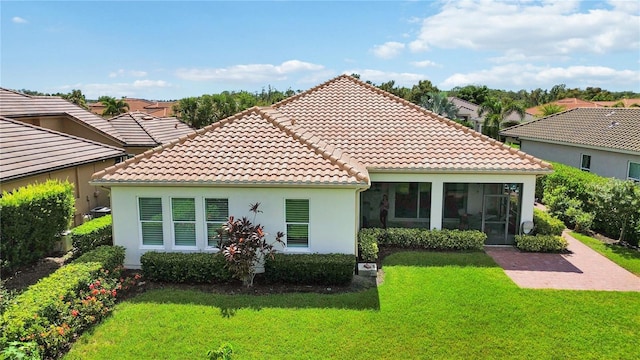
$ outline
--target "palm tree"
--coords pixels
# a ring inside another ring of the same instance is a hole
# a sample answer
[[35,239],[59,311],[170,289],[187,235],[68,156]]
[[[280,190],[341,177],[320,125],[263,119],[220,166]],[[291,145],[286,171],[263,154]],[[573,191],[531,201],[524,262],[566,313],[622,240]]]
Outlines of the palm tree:
[[549,103],[549,104],[542,105],[540,108],[541,112],[541,116],[544,117],[559,113],[565,110],[565,107],[561,105],[553,103]]
[[453,103],[449,101],[445,93],[439,92],[430,92],[425,96],[421,98],[420,106],[437,114],[448,118],[454,120],[458,118],[458,109]]
[[102,116],[116,116],[125,113],[129,110],[129,106],[123,99],[117,100],[113,97],[103,96],[98,99],[105,107],[103,111]]
[[514,113],[518,115],[521,121],[523,120],[526,113],[524,105],[521,103],[507,98],[503,99],[490,98],[481,104],[478,110],[478,115],[481,116],[485,115],[483,127],[483,133],[486,135],[499,140],[499,132],[508,116]]

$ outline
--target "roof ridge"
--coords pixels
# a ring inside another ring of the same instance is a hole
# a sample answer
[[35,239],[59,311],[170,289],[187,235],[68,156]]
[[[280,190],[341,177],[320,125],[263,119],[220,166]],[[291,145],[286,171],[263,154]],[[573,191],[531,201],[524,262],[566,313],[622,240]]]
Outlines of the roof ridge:
[[33,96],[28,94],[22,93],[16,90],[6,88],[2,87],[0,87],[0,90],[8,92],[25,97],[29,98],[33,98]]
[[325,140],[321,139],[310,131],[298,125],[296,130],[289,126],[295,126],[295,119],[290,118],[276,109],[269,107],[258,109],[259,113],[268,121],[282,131],[310,149],[330,162],[341,170],[360,181],[370,181],[368,171],[365,166],[347,153],[336,147],[329,145]]
[[282,100],[270,106],[275,109],[279,107],[287,104],[300,98],[310,94],[332,83],[337,81],[342,78],[350,78],[354,79],[355,78],[345,74],[340,75],[313,87],[301,93],[292,96]]
[[[141,129],[154,141],[158,144],[162,144],[162,141],[161,141],[152,135],[145,126],[144,124],[139,121],[138,120],[130,111],[128,114]],[[146,113],[138,111],[133,112],[136,113],[144,114],[143,117],[149,116],[153,118],[149,120],[157,120],[158,118]]]
[[108,175],[112,174],[117,170],[139,162],[143,159],[148,158],[155,154],[160,153],[165,150],[192,139],[199,135],[207,133],[215,129],[222,127],[251,113],[259,110],[258,106],[254,106],[241,112],[196,130],[186,135],[180,137],[165,144],[162,144],[117,164],[114,165],[92,175],[92,180]]
[[18,125],[22,125],[28,127],[38,130],[54,134],[70,138],[97,145],[124,152],[124,150],[120,148],[100,142],[81,137],[58,131],[47,128],[42,127],[24,122],[3,116],[0,116],[0,120],[8,121]]

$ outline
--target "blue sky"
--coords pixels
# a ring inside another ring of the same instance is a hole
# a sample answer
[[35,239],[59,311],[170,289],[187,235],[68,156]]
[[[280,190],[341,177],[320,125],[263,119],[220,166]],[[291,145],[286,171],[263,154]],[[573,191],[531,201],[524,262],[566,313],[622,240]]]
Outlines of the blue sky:
[[568,87],[598,86],[613,91],[631,90],[640,93],[640,1],[486,1],[336,2],[269,1],[253,2],[150,2],[63,2],[1,1],[1,87],[58,93],[80,88],[90,99],[102,95],[136,97],[152,99],[176,99],[229,90],[257,91],[269,85],[278,89],[307,89],[342,73],[360,73],[362,79],[380,83],[394,79],[398,85],[410,86],[426,78],[442,90],[472,84],[510,90],[548,88],[564,82]]

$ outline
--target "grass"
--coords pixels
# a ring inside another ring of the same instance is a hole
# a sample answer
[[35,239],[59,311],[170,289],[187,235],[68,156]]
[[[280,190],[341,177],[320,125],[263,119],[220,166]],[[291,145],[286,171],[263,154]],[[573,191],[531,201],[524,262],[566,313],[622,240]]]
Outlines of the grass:
[[565,359],[640,358],[637,338],[640,327],[640,293],[626,292],[535,290],[518,288],[485,253],[447,253],[407,252],[394,254],[384,260],[385,281],[381,286],[361,292],[331,295],[313,294],[292,294],[261,296],[226,295],[168,289],[151,291],[118,305],[111,317],[75,343],[65,359],[204,359],[207,351],[228,342],[234,346],[234,359],[476,359],[543,359],[560,358]]
[[605,257],[638,276],[640,276],[640,252],[638,251],[613,244],[607,244],[596,239],[580,233],[572,231],[571,236],[580,241]]

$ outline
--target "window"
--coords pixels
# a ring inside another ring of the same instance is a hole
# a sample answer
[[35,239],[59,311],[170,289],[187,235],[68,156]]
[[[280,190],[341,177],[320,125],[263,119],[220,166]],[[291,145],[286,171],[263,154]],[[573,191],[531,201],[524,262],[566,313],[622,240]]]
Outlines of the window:
[[461,214],[467,212],[468,184],[464,183],[444,183],[444,195],[445,195],[443,207],[443,218],[459,218]]
[[172,204],[172,216],[174,235],[174,242],[175,246],[185,246],[196,247],[196,240],[195,205],[195,199],[191,198],[172,198],[171,202]]
[[431,183],[399,183],[394,185],[394,218],[417,218],[428,219],[430,218],[431,196]]
[[581,170],[589,172],[590,170],[591,161],[591,157],[590,155],[582,154],[581,159]]
[[628,175],[628,179],[636,181],[640,181],[640,163],[629,162]]
[[285,199],[285,212],[287,247],[294,248],[304,248],[308,247],[309,241],[309,199]]
[[207,247],[219,247],[218,228],[219,230],[228,219],[228,199],[205,199],[205,218],[207,229]]
[[149,246],[163,246],[163,227],[162,206],[162,202],[161,198],[138,198],[139,212],[139,218],[141,226],[142,241],[142,245]]

